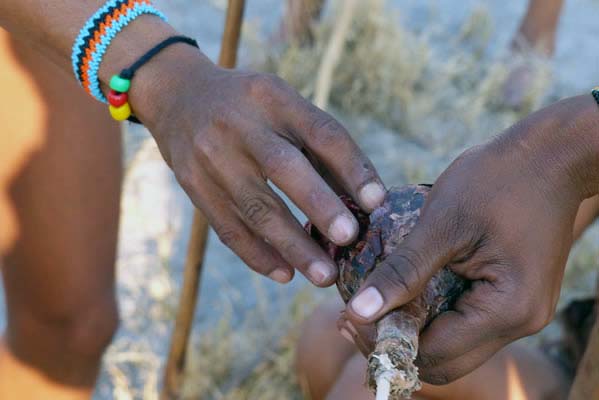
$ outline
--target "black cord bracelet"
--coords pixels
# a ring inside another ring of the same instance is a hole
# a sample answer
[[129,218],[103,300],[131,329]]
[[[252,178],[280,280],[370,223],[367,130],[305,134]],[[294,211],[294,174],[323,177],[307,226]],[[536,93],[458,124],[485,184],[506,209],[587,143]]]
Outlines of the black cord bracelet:
[[114,75],[110,81],[110,91],[107,97],[108,98],[110,114],[115,120],[120,121],[129,120],[130,122],[142,124],[133,114],[128,101],[128,93],[131,86],[131,82],[134,77],[136,72],[156,55],[166,48],[177,43],[184,43],[199,48],[196,40],[185,36],[173,36],[164,40],[152,48],[138,59],[138,60],[129,67],[122,70],[119,75]]

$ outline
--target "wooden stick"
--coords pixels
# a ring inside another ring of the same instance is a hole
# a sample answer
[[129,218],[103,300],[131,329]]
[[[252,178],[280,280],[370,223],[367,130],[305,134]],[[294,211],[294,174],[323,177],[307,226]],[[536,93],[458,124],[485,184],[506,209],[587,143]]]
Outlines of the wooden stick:
[[[180,398],[180,390],[183,383],[185,363],[189,340],[198,299],[205,253],[209,229],[209,225],[207,219],[199,210],[195,210],[193,220],[184,271],[184,277],[175,324],[171,338],[171,342],[163,380],[163,388],[160,396],[161,400],[174,400]],[[245,0],[229,0],[226,17],[225,27],[219,59],[219,65],[225,68],[235,68],[245,6]]]
[[595,400],[599,399],[599,286],[598,284],[596,313],[594,326],[590,334],[584,355],[578,366],[576,376],[570,392],[568,400]]
[[356,9],[358,4],[357,0],[347,0],[340,4],[341,9],[334,26],[333,31],[329,40],[318,71],[314,99],[314,103],[323,110],[327,109],[334,71],[340,59],[353,18]]

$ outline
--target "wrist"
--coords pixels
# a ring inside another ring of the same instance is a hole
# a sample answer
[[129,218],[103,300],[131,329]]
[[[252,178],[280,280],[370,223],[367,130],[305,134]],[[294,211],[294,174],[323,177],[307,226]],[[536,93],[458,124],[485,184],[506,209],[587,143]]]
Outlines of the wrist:
[[528,150],[528,155],[543,179],[553,184],[556,191],[571,194],[578,202],[599,193],[599,107],[591,95],[583,95],[564,100],[554,104],[534,114],[526,120],[526,124],[529,128],[520,140],[520,144]]
[[196,48],[184,43],[179,43],[164,49],[138,71],[133,79],[129,93],[131,105],[136,115],[154,135],[163,129],[155,129],[171,118],[178,118],[189,105],[190,98],[188,94],[208,79],[214,70],[219,69],[213,63]]
[[[160,121],[174,109],[179,94],[188,85],[190,79],[198,80],[209,68],[215,68],[214,64],[196,48],[184,43],[178,43],[166,48],[152,58],[137,71],[131,83],[131,88],[128,93],[130,105],[136,116],[150,129]],[[108,84],[112,76],[129,67],[151,48],[160,42],[170,37],[178,35],[177,31],[168,24],[156,17],[147,15],[139,17],[122,31],[115,39],[105,56],[99,72],[102,88],[106,94],[109,89]]]
[[563,151],[566,156],[566,167],[574,181],[580,188],[580,196],[583,200],[599,193],[599,106],[593,97],[589,94],[574,97],[563,102],[569,105],[562,110],[565,122],[560,126]]

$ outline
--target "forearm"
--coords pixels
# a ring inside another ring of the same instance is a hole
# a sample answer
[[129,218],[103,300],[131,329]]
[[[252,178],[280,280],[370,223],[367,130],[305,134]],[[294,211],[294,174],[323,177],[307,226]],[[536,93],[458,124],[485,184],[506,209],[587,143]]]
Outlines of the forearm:
[[570,98],[553,104],[533,114],[511,128],[497,139],[498,143],[506,142],[507,146],[496,147],[502,150],[497,155],[506,162],[518,157],[530,160],[529,165],[540,182],[540,187],[554,191],[548,195],[569,196],[574,200],[580,202],[599,193],[599,107],[590,94]]
[[[65,72],[72,74],[70,59],[74,41],[80,30],[90,16],[104,4],[105,0],[56,0],[51,2],[43,0],[2,0],[0,4],[0,24],[23,42],[36,47],[46,56],[58,64]],[[197,68],[199,73],[203,67],[214,67],[209,59],[195,49],[185,45],[177,45],[161,53],[139,71],[130,93],[130,101],[135,110],[142,118],[157,110],[155,103],[157,92],[150,90],[150,86],[160,88],[161,98],[166,96],[172,83],[168,80],[176,78],[178,68],[183,64]],[[149,15],[142,15],[129,24],[112,42],[102,61],[99,72],[100,83],[105,90],[112,75],[117,74],[121,69],[130,65],[146,51],[162,40],[177,33],[175,29],[157,17]]]
[[0,24],[12,34],[37,46],[43,52],[59,62],[62,67],[68,68],[72,45],[79,31],[91,15],[106,2],[102,0],[55,0],[51,1],[41,0],[3,0],[0,4]]

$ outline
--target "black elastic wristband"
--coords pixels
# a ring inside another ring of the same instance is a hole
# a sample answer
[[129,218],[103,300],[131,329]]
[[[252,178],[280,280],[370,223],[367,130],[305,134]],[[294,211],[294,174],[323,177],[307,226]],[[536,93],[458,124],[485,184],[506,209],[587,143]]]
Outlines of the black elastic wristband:
[[[177,36],[173,36],[166,39],[156,45],[143,55],[133,64],[128,68],[122,70],[119,75],[122,78],[131,81],[138,70],[164,49],[176,43],[183,43],[199,48],[197,41],[186,36],[179,35]],[[132,123],[141,124],[141,122],[134,116],[132,116],[127,119]]]
[[135,63],[128,68],[122,70],[119,76],[124,79],[132,80],[136,72],[140,68],[149,61],[160,52],[171,45],[178,43],[185,43],[194,47],[199,48],[197,41],[191,38],[184,36],[174,36],[166,39],[155,46],[146,53],[139,58]]

